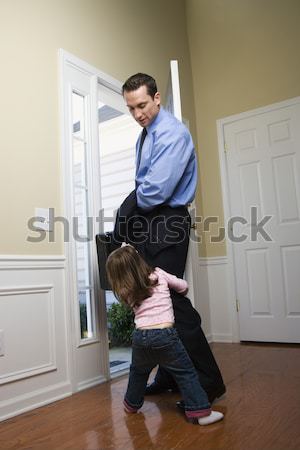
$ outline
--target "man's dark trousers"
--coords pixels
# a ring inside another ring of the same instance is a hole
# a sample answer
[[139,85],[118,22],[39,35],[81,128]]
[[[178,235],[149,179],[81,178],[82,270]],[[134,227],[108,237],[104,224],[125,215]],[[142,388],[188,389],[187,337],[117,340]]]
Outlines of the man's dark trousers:
[[[187,207],[172,208],[164,205],[153,210],[147,214],[139,212],[132,216],[127,224],[127,235],[132,243],[151,266],[160,268],[183,279],[188,249],[191,222]],[[175,318],[175,325],[179,335],[198,373],[201,385],[207,393],[209,398],[213,399],[224,392],[225,388],[221,374],[201,327],[201,317],[193,307],[189,299],[174,291],[171,292]],[[159,368],[154,381],[162,387],[171,388],[175,386],[175,382],[165,370]]]

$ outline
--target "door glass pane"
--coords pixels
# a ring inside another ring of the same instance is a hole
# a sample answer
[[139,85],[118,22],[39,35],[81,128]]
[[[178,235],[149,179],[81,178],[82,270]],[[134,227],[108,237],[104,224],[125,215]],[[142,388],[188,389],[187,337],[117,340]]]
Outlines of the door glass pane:
[[[107,88],[101,87],[99,91],[98,113],[99,121],[99,136],[101,187],[101,202],[104,220],[102,226],[103,232],[112,231],[114,223],[114,216],[119,206],[126,197],[135,187],[135,144],[141,129],[128,113],[122,96],[113,92],[109,95]],[[106,291],[106,305],[108,320],[109,349],[110,371],[114,373],[129,368],[131,357],[131,333],[133,329],[133,314],[118,302],[112,292]]]
[[73,135],[77,137],[78,138],[84,139],[84,96],[80,95],[75,92],[74,91],[72,97],[72,101],[73,109],[72,107],[73,115]]
[[74,175],[74,184],[78,186],[86,186],[86,160],[85,143],[76,139],[77,138],[73,138],[73,161],[74,167],[73,171]]
[[87,230],[88,226],[87,219],[87,190],[83,187],[74,187],[74,223],[75,227],[74,234],[76,233],[76,236],[87,237]]
[[79,290],[84,288],[88,286],[90,286],[89,265],[89,250],[87,245],[83,242],[78,242],[77,240],[76,244],[76,248],[77,270],[77,280],[78,288]]
[[75,242],[76,256],[77,296],[79,305],[80,325],[80,339],[86,339],[95,337],[95,314],[94,299],[91,278],[91,257],[88,226],[89,222],[89,205],[88,201],[89,195],[87,163],[87,149],[88,143],[85,138],[85,130],[87,126],[85,114],[85,104],[86,98],[73,91],[72,97],[73,105],[73,143],[72,147],[73,165],[73,234]]
[[88,289],[78,290],[79,294],[80,317],[81,338],[84,339],[93,337],[93,331],[92,333],[93,325],[91,321],[92,316],[91,305],[91,291]]

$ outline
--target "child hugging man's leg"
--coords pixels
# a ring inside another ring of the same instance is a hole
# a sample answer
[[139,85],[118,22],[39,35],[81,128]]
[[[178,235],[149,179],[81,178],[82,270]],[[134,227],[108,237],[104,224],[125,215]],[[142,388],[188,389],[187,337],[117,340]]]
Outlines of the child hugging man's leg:
[[158,267],[154,268],[150,267],[133,247],[128,244],[110,253],[106,265],[109,282],[116,297],[133,309],[135,316],[135,323],[136,329],[133,334],[132,351],[132,361],[127,390],[124,401],[125,412],[134,413],[143,405],[146,386],[150,372],[157,365],[167,370],[174,378],[182,394],[185,407],[185,414],[188,420],[197,422],[201,425],[207,425],[223,419],[223,413],[211,410],[207,395],[200,384],[198,375],[174,327],[174,312],[170,292],[170,288],[185,296],[188,286],[186,281],[164,271]]

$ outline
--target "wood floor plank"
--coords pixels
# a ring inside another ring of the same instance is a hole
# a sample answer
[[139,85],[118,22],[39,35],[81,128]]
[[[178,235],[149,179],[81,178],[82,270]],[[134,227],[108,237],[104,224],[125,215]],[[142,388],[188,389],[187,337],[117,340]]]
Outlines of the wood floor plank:
[[122,401],[127,382],[127,377],[123,377],[76,394],[68,398],[8,420],[0,424],[0,450],[135,450],[152,449],[165,450],[170,449],[183,450],[300,450],[300,345],[251,344],[212,344],[213,350],[223,373],[227,389],[226,395],[214,404],[214,409],[221,411],[225,414],[225,421],[205,427],[201,427],[186,422],[184,415],[174,406],[179,394],[166,393],[159,396],[147,397],[141,412],[135,415],[126,415],[123,410]]

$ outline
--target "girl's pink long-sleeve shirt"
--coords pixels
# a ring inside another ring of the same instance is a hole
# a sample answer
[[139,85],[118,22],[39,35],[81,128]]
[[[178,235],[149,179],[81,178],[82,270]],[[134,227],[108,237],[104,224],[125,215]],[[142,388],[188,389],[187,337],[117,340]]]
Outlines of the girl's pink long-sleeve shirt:
[[170,296],[170,288],[182,294],[186,294],[188,290],[188,285],[186,281],[175,276],[157,267],[150,276],[153,279],[158,279],[158,284],[153,289],[152,295],[144,300],[143,301],[140,306],[134,308],[135,318],[135,324],[136,328],[147,327],[168,322],[174,323],[174,314],[171,297]]

